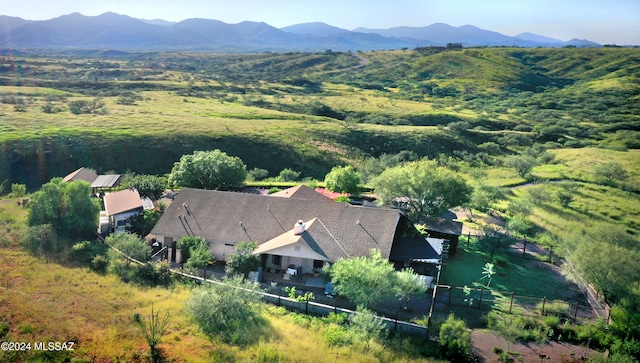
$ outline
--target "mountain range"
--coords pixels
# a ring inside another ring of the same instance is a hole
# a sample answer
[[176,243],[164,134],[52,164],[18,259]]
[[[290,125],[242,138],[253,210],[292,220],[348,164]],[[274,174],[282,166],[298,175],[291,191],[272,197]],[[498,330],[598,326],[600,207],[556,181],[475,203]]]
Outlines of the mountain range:
[[152,20],[137,19],[124,15],[109,12],[98,16],[86,16],[74,13],[47,20],[35,21],[9,16],[0,16],[0,48],[11,49],[107,49],[130,50],[179,50],[237,52],[275,51],[374,50],[411,48],[429,46],[445,46],[449,43],[459,43],[466,47],[473,46],[561,47],[566,45],[581,47],[596,47],[601,45],[587,40],[573,39],[567,42],[530,33],[523,33],[513,37],[467,25],[455,27],[442,23],[438,23],[423,27],[398,27],[386,29],[359,28],[352,30],[343,29],[323,23],[304,23],[278,29],[263,22],[245,22],[230,24],[215,20],[194,18],[175,23],[158,19]]

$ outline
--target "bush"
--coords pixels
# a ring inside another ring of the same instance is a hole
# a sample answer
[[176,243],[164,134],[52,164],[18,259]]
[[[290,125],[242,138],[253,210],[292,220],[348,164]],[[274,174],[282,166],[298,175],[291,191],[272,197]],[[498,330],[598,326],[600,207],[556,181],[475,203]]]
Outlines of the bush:
[[541,315],[546,315],[548,314],[558,316],[565,316],[569,314],[570,307],[568,303],[560,301],[553,301],[555,302],[546,301],[544,304],[544,311],[543,308],[543,302],[537,303],[536,307]]
[[95,271],[102,274],[106,273],[109,262],[108,258],[106,256],[102,255],[98,255],[94,257],[93,258],[91,262],[91,268]]
[[353,342],[353,336],[348,329],[335,324],[331,324],[323,331],[323,335],[325,339],[326,344],[331,347],[337,347],[351,345]]
[[260,309],[257,305],[262,295],[254,293],[259,289],[259,284],[243,282],[242,276],[223,280],[224,284],[211,284],[194,291],[185,303],[187,313],[206,335],[217,336],[225,342],[239,344],[246,344],[258,339],[259,328],[264,325],[264,320],[260,315]]
[[5,322],[0,322],[0,339],[1,339],[8,335],[9,331],[9,325]]
[[460,360],[467,360],[471,355],[471,334],[464,321],[455,318],[454,314],[450,314],[445,322],[441,325],[439,335],[440,344],[443,355],[447,358],[455,361]]
[[329,324],[333,324],[342,325],[346,323],[347,321],[347,315],[343,313],[338,313],[330,312],[329,315],[324,318],[324,321]]
[[107,112],[104,101],[99,96],[91,100],[77,100],[69,102],[69,110],[74,114],[106,114]]
[[385,324],[383,320],[370,310],[365,308],[362,306],[358,306],[356,312],[349,317],[350,327],[351,333],[366,343],[366,350],[369,350],[371,341],[381,337],[386,329],[385,328]]
[[300,176],[300,172],[298,172],[288,168],[284,168],[275,179],[276,181],[283,182],[294,182],[299,180]]
[[22,197],[26,195],[26,185],[23,184],[13,183],[11,187],[11,197],[16,198],[18,198]]

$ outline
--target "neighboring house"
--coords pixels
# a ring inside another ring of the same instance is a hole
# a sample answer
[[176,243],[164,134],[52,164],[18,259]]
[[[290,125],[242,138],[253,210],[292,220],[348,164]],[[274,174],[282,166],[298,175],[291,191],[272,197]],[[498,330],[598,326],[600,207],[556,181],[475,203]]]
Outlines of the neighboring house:
[[92,183],[98,178],[98,174],[97,174],[92,170],[82,167],[64,177],[63,180],[65,182],[82,180],[87,182]]
[[[176,241],[184,236],[200,236],[209,242],[216,260],[225,261],[240,241],[256,241],[259,247],[253,253],[260,254],[263,268],[276,272],[284,271],[291,266],[301,269],[303,273],[309,273],[325,264],[334,262],[341,258],[369,256],[371,249],[378,249],[384,257],[399,267],[411,265],[414,260],[433,259],[431,244],[424,237],[418,237],[416,229],[401,212],[395,209],[379,207],[366,207],[334,202],[305,186],[300,186],[268,196],[243,193],[215,191],[186,188],[181,190],[151,232],[151,236],[169,248],[169,260],[180,262],[180,253],[176,249]],[[394,246],[402,240],[405,244],[401,253],[394,253]]]
[[104,194],[104,190],[110,190],[118,186],[121,180],[122,176],[118,174],[99,175],[87,168],[82,167],[62,178],[64,182],[67,182],[81,180],[91,183],[93,195],[97,196],[99,192],[101,196]]
[[[130,227],[128,220],[131,216],[136,215],[143,211],[145,208],[145,204],[147,205],[146,209],[149,209],[149,201],[143,202],[137,190],[133,189],[127,189],[117,192],[108,194],[104,196],[105,214],[108,219],[109,228],[107,232],[112,232],[116,233],[126,231],[126,227]],[[151,208],[153,208],[153,203],[151,203]]]

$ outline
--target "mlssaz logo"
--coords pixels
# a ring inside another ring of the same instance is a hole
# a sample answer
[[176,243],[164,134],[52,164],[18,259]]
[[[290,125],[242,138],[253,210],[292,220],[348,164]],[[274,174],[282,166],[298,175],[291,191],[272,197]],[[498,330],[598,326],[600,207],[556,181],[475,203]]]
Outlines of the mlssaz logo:
[[61,351],[65,350],[69,351],[73,351],[74,349],[75,342],[34,342],[34,350],[47,351]]

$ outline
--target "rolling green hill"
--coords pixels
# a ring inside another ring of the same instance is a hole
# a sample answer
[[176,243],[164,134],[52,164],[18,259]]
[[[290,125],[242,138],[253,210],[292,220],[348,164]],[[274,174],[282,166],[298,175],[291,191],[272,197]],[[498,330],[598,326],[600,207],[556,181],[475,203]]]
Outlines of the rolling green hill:
[[[617,149],[638,148],[640,124],[640,54],[637,49],[602,48],[594,49],[546,49],[484,48],[447,51],[438,48],[360,53],[367,63],[349,53],[272,53],[237,55],[166,53],[141,53],[119,58],[73,55],[0,58],[0,180],[25,183],[33,189],[54,176],[63,175],[81,166],[90,166],[101,172],[108,171],[166,174],[181,155],[195,150],[219,148],[242,158],[251,167],[267,168],[273,176],[286,167],[300,170],[305,177],[321,178],[333,165],[351,163],[365,157],[410,150],[422,156],[437,157],[441,154],[478,164],[500,155],[516,153],[524,147],[539,143],[547,148],[596,146]],[[106,104],[105,112],[76,115],[68,111],[70,102],[100,96]],[[492,156],[477,146],[488,143],[500,145]],[[131,104],[121,104],[122,97],[133,94],[139,99]],[[487,154],[479,160],[469,155]]]

